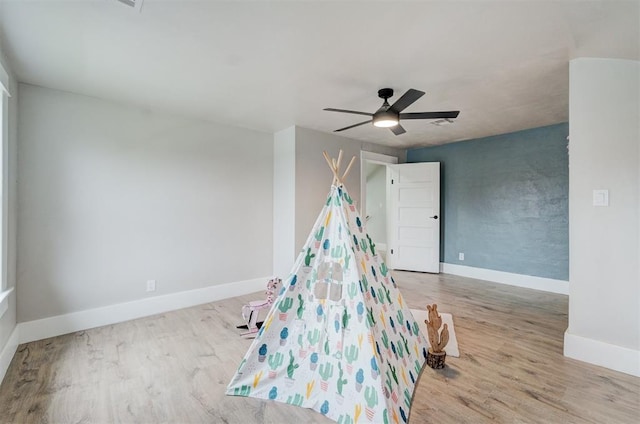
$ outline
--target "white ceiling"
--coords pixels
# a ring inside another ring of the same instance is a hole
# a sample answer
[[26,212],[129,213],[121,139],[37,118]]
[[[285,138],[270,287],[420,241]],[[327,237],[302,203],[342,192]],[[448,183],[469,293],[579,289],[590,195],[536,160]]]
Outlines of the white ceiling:
[[19,81],[269,132],[295,125],[327,132],[367,119],[360,116],[326,112],[321,109],[330,107],[374,112],[381,104],[376,91],[386,86],[395,89],[397,97],[411,87],[428,93],[405,111],[461,110],[460,117],[451,125],[439,127],[424,121],[404,121],[407,133],[396,137],[388,130],[367,125],[340,133],[350,138],[399,147],[440,144],[568,121],[568,62],[575,57],[602,57],[640,60],[640,1],[433,1],[421,2],[365,1],[331,2],[327,1],[283,2],[145,0],[141,13],[114,0],[72,1],[0,1],[0,42]]

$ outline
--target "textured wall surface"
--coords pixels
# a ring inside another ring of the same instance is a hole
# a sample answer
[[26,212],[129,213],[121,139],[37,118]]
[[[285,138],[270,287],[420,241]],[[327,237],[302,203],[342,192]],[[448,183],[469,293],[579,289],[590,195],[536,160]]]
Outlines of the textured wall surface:
[[[569,260],[568,215],[568,153],[567,149],[568,123],[550,126],[429,148],[414,149],[407,153],[407,162],[441,161],[441,216],[441,262],[563,280],[568,280]],[[457,259],[460,252],[465,254],[464,262]]]

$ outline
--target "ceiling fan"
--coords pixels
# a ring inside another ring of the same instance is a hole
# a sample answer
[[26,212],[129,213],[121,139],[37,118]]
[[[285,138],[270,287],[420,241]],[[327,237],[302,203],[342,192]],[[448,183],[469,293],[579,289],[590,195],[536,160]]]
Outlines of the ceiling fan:
[[397,136],[407,132],[400,124],[400,120],[419,119],[453,119],[458,116],[459,111],[422,112],[406,113],[400,113],[405,109],[416,101],[426,93],[414,89],[410,89],[401,96],[393,105],[389,105],[388,100],[394,93],[393,89],[389,88],[378,89],[378,96],[384,100],[383,104],[375,113],[371,113],[333,108],[324,108],[325,111],[348,113],[369,116],[371,119],[359,123],[335,130],[334,132],[338,132],[346,130],[370,123],[377,127],[384,127],[388,128]]

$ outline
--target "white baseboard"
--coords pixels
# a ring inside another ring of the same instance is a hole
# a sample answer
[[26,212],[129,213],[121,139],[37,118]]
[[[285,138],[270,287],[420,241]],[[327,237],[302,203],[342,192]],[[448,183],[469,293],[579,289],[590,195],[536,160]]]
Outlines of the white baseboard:
[[569,295],[569,282],[567,281],[505,272],[446,263],[440,263],[440,271],[444,273],[467,277],[482,280],[509,285],[562,294]]
[[20,344],[88,329],[112,324],[211,302],[264,290],[268,281],[271,277],[266,277],[229,283],[153,297],[77,312],[25,322],[17,324]]
[[16,325],[13,330],[5,346],[0,354],[0,383],[1,383],[17,350],[19,344],[18,329]]
[[640,351],[618,346],[572,334],[567,330],[564,336],[564,355],[571,358],[635,376],[640,377]]

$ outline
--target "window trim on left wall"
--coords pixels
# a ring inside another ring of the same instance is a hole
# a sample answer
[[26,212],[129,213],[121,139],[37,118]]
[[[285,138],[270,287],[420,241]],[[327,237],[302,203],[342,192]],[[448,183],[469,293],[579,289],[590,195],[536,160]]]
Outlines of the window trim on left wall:
[[8,308],[8,298],[14,287],[8,287],[8,200],[8,168],[9,120],[9,97],[11,97],[9,90],[9,78],[8,74],[0,62],[0,140],[1,144],[0,157],[0,197],[1,201],[0,216],[0,319]]

